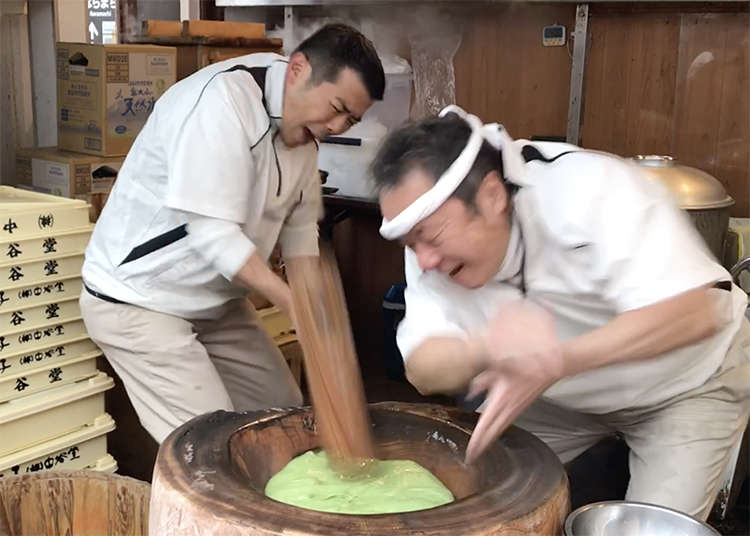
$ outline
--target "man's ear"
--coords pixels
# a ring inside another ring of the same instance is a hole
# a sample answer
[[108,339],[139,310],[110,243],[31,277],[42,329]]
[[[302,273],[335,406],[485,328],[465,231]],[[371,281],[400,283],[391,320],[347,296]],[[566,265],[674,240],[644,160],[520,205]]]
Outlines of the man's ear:
[[301,81],[307,81],[311,73],[311,66],[307,58],[304,53],[298,51],[293,53],[290,57],[286,74],[287,83],[297,84]]
[[500,177],[499,173],[495,170],[492,170],[485,175],[480,184],[476,197],[476,203],[481,212],[487,216],[496,217],[501,217],[507,212],[509,205],[509,198],[508,189]]

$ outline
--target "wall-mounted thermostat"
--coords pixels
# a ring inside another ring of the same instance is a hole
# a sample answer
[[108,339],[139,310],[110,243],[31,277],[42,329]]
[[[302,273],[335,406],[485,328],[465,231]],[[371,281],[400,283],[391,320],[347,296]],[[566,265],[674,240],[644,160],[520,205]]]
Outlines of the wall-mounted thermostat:
[[566,27],[559,25],[551,25],[543,28],[543,33],[542,38],[543,46],[564,46],[566,43]]

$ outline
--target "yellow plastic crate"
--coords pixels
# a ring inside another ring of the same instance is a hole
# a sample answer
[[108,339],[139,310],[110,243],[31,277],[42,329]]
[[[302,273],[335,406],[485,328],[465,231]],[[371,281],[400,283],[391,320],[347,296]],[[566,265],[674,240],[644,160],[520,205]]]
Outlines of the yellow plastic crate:
[[39,281],[11,287],[0,287],[0,312],[22,309],[36,305],[48,303],[79,296],[83,287],[79,271],[74,277],[59,279],[52,281]]
[[80,338],[87,335],[84,323],[80,317],[63,322],[34,326],[26,326],[21,331],[0,333],[0,359],[11,353],[28,353],[52,346],[60,345]]
[[45,363],[43,367],[38,367],[32,370],[20,370],[10,375],[0,375],[0,403],[13,399],[76,382],[93,376],[97,374],[96,359],[102,354],[98,351],[88,353],[67,358],[52,364]]
[[60,362],[91,353],[100,352],[97,346],[85,335],[71,341],[31,351],[24,351],[0,357],[0,382],[11,376],[24,376],[38,369],[50,369],[56,367]]
[[118,466],[116,460],[109,453],[103,457],[99,459],[93,464],[84,469],[100,472],[114,473],[118,470]]
[[26,238],[15,238],[9,235],[3,237],[0,241],[0,264],[15,264],[19,262],[40,257],[50,257],[83,252],[87,246],[94,226],[91,225],[82,229],[53,234],[43,234]]
[[104,392],[114,386],[114,380],[101,372],[92,378],[39,393],[11,400],[0,404],[0,435],[3,439],[0,443],[0,456],[4,456],[81,429],[96,422],[96,418],[104,413]]
[[54,439],[0,458],[0,477],[45,471],[78,470],[101,465],[103,460],[107,457],[106,434],[115,429],[115,423],[111,416],[105,413],[96,418],[92,425]]
[[4,308],[0,308],[0,334],[7,332],[16,331],[26,326],[39,326],[58,323],[71,319],[81,317],[80,308],[78,302],[78,296],[35,306],[11,310]]
[[62,256],[30,260],[18,263],[5,263],[0,266],[0,279],[3,283],[2,289],[7,289],[24,284],[28,281],[35,282],[52,282],[80,274],[85,256],[81,253]]
[[267,308],[261,309],[257,311],[263,325],[265,329],[271,337],[275,339],[287,334],[294,333],[294,329],[291,321],[288,316],[276,307],[272,306]]
[[18,239],[35,236],[44,233],[52,234],[89,226],[89,205],[84,201],[59,197],[6,186],[0,186],[0,240]]

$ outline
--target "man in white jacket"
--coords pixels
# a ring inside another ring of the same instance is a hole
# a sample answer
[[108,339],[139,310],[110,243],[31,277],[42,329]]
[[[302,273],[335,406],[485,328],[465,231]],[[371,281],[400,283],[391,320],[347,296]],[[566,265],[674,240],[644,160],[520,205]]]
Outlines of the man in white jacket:
[[405,244],[406,314],[397,335],[409,380],[423,393],[488,392],[466,454],[471,462],[513,422],[539,436],[567,463],[604,437],[620,434],[630,446],[630,482],[626,499],[670,506],[705,519],[718,492],[719,478],[746,425],[750,408],[750,328],[744,316],[748,298],[711,254],[698,233],[661,184],[646,179],[636,165],[619,158],[565,144],[512,140],[499,124],[489,125],[455,107],[448,107],[441,118],[431,118],[393,133],[385,142],[372,166],[384,219],[380,234]]
[[264,332],[247,298],[248,291],[259,293],[291,316],[290,289],[266,264],[277,240],[283,257],[318,255],[317,222],[322,211],[316,139],[343,132],[359,120],[374,100],[383,98],[384,72],[372,44],[357,31],[344,25],[327,25],[304,41],[289,58],[267,53],[239,57],[206,67],[174,85],[160,98],[126,158],[114,188],[96,226],[82,271],[85,285],[79,304],[89,333],[120,376],[144,427],[159,443],[178,425],[197,415],[217,409],[247,410],[300,404],[302,397],[278,349]]

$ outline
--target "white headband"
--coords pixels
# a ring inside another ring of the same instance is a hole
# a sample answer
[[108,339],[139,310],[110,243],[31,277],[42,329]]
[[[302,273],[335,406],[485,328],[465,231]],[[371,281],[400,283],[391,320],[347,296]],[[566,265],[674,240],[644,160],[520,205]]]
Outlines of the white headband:
[[458,157],[440,177],[432,188],[423,194],[391,220],[383,219],[379,232],[384,238],[391,240],[401,237],[409,232],[420,222],[436,211],[455,191],[467,176],[475,161],[484,141],[502,153],[505,176],[515,178],[520,170],[524,160],[511,149],[512,140],[502,126],[495,123],[484,125],[478,117],[467,113],[457,105],[448,105],[438,115],[442,117],[449,113],[455,113],[469,124],[472,131],[466,145]]

